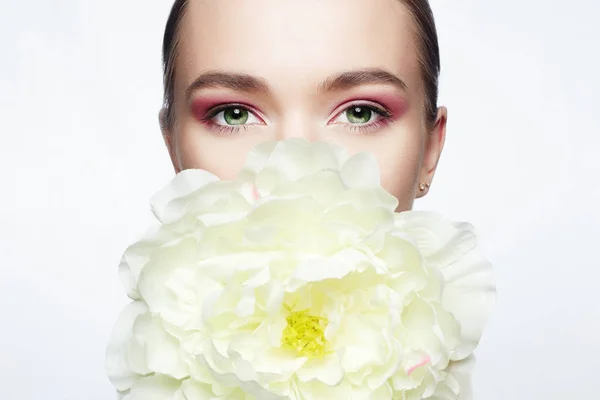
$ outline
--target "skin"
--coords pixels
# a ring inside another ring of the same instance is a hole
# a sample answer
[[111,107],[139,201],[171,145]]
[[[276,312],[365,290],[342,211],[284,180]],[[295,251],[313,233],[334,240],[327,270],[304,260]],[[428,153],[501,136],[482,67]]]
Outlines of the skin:
[[[262,141],[304,137],[312,141],[323,140],[343,145],[352,154],[362,151],[374,152],[380,166],[382,186],[399,200],[397,211],[411,210],[415,199],[426,195],[429,190],[419,191],[419,183],[432,181],[445,140],[447,110],[440,106],[435,124],[428,129],[424,116],[425,93],[418,56],[415,28],[408,12],[398,0],[286,0],[231,0],[225,1],[193,0],[183,21],[179,54],[176,60],[175,96],[175,123],[171,129],[163,128],[163,134],[175,171],[192,168],[205,169],[223,179],[234,179],[244,163],[246,155],[253,146]],[[269,88],[269,92],[239,87],[223,87],[222,80],[201,86],[198,77],[215,72],[244,75],[246,84],[254,78]],[[323,91],[323,82],[335,82],[334,77],[346,72],[363,71],[362,78],[377,70],[380,76],[387,73],[396,78],[378,82],[356,82]],[[210,111],[221,105],[235,104],[213,117]],[[368,108],[390,110],[389,120]],[[239,128],[237,132],[222,131],[228,127]]]

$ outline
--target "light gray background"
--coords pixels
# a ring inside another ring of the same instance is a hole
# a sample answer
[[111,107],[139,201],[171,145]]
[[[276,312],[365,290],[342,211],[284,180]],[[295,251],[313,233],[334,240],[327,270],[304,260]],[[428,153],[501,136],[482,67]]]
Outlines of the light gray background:
[[[172,171],[158,128],[156,115],[161,102],[160,42],[171,1],[125,0],[58,0],[0,1],[0,192],[0,400],[105,400],[115,398],[103,367],[105,344],[118,314],[127,301],[115,268],[125,247],[143,233],[151,221],[148,198],[172,177]],[[570,400],[597,399],[600,354],[599,167],[600,125],[598,121],[600,6],[597,1],[507,0],[433,0],[442,50],[441,102],[449,107],[448,140],[432,192],[416,208],[437,210],[453,218],[472,222],[478,228],[483,246],[496,269],[499,299],[477,354],[479,359],[475,377],[476,400]]]

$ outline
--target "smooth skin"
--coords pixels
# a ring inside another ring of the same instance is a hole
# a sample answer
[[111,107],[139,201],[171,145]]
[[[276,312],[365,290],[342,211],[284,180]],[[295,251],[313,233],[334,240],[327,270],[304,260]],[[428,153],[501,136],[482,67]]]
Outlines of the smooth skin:
[[428,130],[424,114],[425,92],[418,57],[417,38],[411,17],[399,0],[226,0],[192,0],[182,23],[179,52],[176,62],[175,95],[175,124],[162,130],[175,171],[193,168],[205,169],[223,179],[234,179],[241,168],[250,149],[260,142],[295,137],[334,142],[347,148],[350,154],[362,151],[374,152],[380,166],[382,186],[399,200],[397,212],[412,209],[414,200],[428,193],[419,189],[419,183],[432,181],[445,142],[447,109],[440,106],[434,126]]

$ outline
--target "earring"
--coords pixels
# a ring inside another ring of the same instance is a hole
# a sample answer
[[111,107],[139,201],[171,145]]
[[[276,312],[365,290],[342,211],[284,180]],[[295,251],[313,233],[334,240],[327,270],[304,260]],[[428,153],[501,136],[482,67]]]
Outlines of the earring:
[[420,183],[419,187],[420,191],[424,191],[431,186],[430,185],[430,184],[426,182],[421,182],[423,183]]

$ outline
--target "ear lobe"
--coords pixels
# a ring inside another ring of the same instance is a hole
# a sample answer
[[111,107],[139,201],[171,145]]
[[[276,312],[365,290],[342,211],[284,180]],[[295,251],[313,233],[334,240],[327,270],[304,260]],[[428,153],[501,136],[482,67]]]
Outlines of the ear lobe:
[[417,189],[417,194],[416,198],[420,198],[426,195],[429,191],[429,187],[432,183],[434,175],[438,165],[445,142],[446,135],[447,113],[446,107],[439,107],[437,116],[432,131],[428,132],[425,145],[423,163],[419,179],[420,179],[417,185],[424,183],[428,185],[423,190]]

